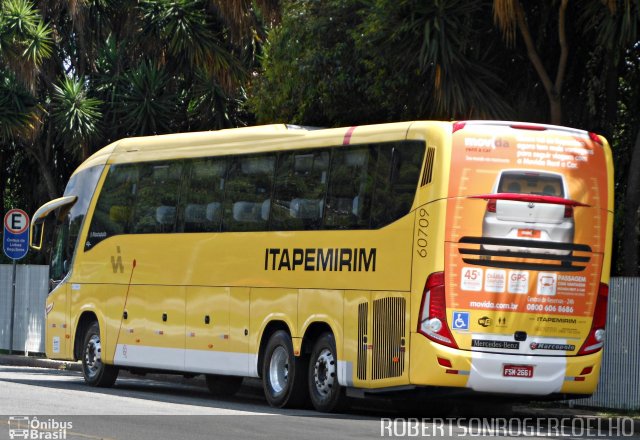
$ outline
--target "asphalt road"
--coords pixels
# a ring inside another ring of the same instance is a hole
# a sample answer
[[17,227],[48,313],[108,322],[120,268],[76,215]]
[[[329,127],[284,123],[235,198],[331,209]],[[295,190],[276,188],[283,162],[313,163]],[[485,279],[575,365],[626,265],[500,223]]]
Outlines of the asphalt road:
[[[198,380],[190,384],[124,377],[119,378],[114,388],[104,390],[86,387],[79,372],[26,367],[0,366],[0,440],[9,439],[11,433],[17,438],[116,439],[253,439],[365,439],[385,437],[402,438],[406,437],[455,438],[471,437],[481,433],[497,438],[517,438],[516,434],[540,432],[544,438],[570,438],[579,436],[552,435],[557,431],[549,431],[547,421],[535,432],[535,422],[527,422],[521,417],[509,419],[513,414],[493,414],[509,421],[511,432],[481,428],[482,419],[476,414],[456,414],[464,419],[436,420],[430,410],[424,412],[401,409],[393,403],[384,402],[373,405],[363,401],[356,402],[354,408],[344,414],[327,416],[308,410],[284,410],[269,408],[256,381],[248,381],[236,397],[225,399],[213,398]],[[581,432],[568,430],[563,433],[576,434]]]

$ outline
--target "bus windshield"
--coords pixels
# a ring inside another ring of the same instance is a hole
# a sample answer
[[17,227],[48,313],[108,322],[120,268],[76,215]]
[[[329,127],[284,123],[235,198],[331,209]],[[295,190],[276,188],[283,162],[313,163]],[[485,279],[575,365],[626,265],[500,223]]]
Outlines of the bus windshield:
[[100,165],[83,170],[71,177],[63,196],[75,195],[79,198],[70,208],[67,206],[61,209],[57,216],[50,262],[50,290],[53,290],[68,273],[74,256],[78,237],[91,199],[104,166]]

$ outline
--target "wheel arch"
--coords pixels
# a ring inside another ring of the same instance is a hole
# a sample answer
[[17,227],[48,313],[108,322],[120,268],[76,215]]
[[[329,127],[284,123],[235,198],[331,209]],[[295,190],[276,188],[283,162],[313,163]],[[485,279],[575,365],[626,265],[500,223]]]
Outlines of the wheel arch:
[[267,323],[262,332],[260,337],[260,341],[257,360],[257,365],[256,365],[258,377],[262,377],[262,365],[264,361],[264,355],[267,344],[272,335],[278,331],[281,330],[285,331],[291,337],[292,335],[291,330],[286,322],[281,320],[272,320]]
[[323,333],[331,333],[336,339],[336,333],[332,327],[328,322],[322,321],[316,321],[309,323],[303,333],[303,336],[301,349],[301,353],[307,355],[311,354],[314,344]]
[[75,329],[73,343],[73,354],[74,360],[78,360],[82,357],[83,341],[83,336],[89,327],[92,323],[97,322],[101,329],[103,328],[101,323],[95,311],[91,310],[84,310],[80,315],[76,324]]

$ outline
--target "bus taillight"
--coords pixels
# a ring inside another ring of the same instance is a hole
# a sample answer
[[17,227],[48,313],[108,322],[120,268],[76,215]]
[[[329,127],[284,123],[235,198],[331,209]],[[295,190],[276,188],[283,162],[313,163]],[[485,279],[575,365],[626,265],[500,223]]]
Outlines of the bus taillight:
[[608,284],[600,283],[592,324],[588,337],[578,353],[578,355],[582,355],[594,353],[602,349],[605,336],[605,330],[607,314],[608,294]]
[[428,277],[425,285],[420,312],[420,318],[418,326],[418,332],[435,342],[454,348],[458,348],[456,343],[447,324],[446,313],[445,284],[445,276],[444,272],[435,272]]

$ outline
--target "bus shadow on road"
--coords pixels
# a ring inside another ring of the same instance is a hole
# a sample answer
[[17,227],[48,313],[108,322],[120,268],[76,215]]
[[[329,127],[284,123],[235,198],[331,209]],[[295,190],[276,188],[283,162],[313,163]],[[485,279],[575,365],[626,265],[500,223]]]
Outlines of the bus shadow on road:
[[221,414],[240,412],[269,415],[322,418],[364,420],[403,417],[432,418],[509,416],[511,412],[511,404],[481,400],[444,399],[440,397],[428,398],[408,398],[404,397],[363,399],[350,398],[348,407],[343,412],[330,414],[315,412],[309,403],[306,407],[295,409],[280,409],[270,407],[265,399],[259,379],[246,379],[237,395],[225,398],[211,395],[200,376],[189,380],[179,376],[153,374],[151,379],[122,372],[113,388],[95,388],[85,385],[81,372],[68,370],[32,369],[27,370],[17,367],[2,367],[0,371],[17,377],[3,377],[1,381],[31,386],[71,391],[89,392],[98,395],[129,398],[173,405],[181,405],[185,413],[189,413],[188,407],[193,407],[193,415],[212,414],[219,410]]

